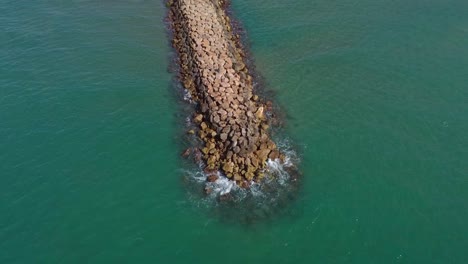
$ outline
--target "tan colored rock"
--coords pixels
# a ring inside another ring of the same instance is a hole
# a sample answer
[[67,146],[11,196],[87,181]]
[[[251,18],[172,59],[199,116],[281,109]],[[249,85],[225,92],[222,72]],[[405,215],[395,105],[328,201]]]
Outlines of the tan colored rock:
[[197,123],[201,123],[203,119],[203,115],[199,114],[195,116],[194,121]]
[[203,121],[200,125],[201,129],[205,130],[207,128],[207,124],[204,122]]
[[224,171],[224,172],[228,173],[232,173],[234,170],[234,163],[229,161],[230,162],[225,162],[222,168]]
[[280,154],[278,150],[275,149],[271,151],[268,157],[273,160],[278,159],[280,156]]
[[256,151],[256,153],[259,159],[260,160],[264,162],[266,159],[267,161],[268,154],[270,153],[270,149],[264,148],[266,149],[263,149]]
[[264,109],[263,106],[260,106],[255,114],[257,118],[262,119],[263,119],[263,113]]
[[[173,44],[179,55],[181,82],[190,93],[192,101],[198,104],[198,109],[202,111],[193,117],[193,121],[200,127],[199,136],[205,147],[196,153],[201,156],[210,171],[222,170],[226,175],[241,185],[246,185],[249,181],[261,179],[261,172],[267,158],[281,158],[281,154],[268,136],[268,126],[265,121],[265,111],[269,111],[270,104],[266,108],[258,103],[259,97],[253,94],[252,78],[245,64],[245,54],[238,42],[240,37],[232,32],[229,18],[221,6],[222,1],[190,0],[171,0],[170,11],[170,17],[173,23],[174,37]],[[191,135],[196,131],[190,130]]]

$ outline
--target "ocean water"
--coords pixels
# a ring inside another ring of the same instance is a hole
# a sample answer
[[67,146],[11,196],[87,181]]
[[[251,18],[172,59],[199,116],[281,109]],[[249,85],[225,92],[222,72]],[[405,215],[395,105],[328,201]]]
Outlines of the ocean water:
[[233,0],[233,12],[247,30],[247,44],[268,89],[285,114],[285,137],[294,142],[301,159],[302,185],[297,196],[280,215],[251,225],[224,221],[203,204],[189,195],[181,171],[181,104],[174,92],[170,64],[171,53],[164,23],[165,7],[160,0],[106,1],[20,1],[2,0],[0,6],[0,263],[466,263],[468,256],[468,79],[468,2],[464,0],[324,1],[296,0]]

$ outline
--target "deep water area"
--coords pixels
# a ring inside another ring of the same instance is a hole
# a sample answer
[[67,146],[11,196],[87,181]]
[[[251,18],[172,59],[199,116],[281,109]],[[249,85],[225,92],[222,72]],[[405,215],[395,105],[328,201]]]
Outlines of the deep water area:
[[0,263],[371,263],[466,263],[468,242],[468,88],[468,2],[464,0],[371,0],[352,1],[346,0],[232,0],[232,11],[246,32],[246,44],[267,93],[279,107],[285,122],[274,138],[295,150],[300,163],[301,180],[298,190],[277,201],[256,199],[223,207],[193,189],[197,167],[179,155],[188,144],[183,137],[187,109],[177,93],[171,71],[171,52],[165,23],[166,7],[161,0],[107,1],[4,1],[0,2],[0,215]]

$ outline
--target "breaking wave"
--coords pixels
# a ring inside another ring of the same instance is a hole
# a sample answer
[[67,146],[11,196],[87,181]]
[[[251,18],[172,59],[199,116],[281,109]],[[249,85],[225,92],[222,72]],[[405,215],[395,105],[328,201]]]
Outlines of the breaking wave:
[[279,159],[274,160],[268,159],[265,171],[265,177],[262,182],[258,183],[252,181],[249,188],[242,188],[218,171],[217,174],[218,178],[213,182],[207,182],[207,176],[203,171],[203,165],[199,164],[195,166],[183,170],[184,180],[189,191],[190,200],[197,206],[207,208],[226,220],[250,223],[270,217],[280,212],[294,200],[297,194],[300,179],[298,166],[300,160],[297,154],[293,149],[291,141],[287,138],[282,140],[277,140],[277,147],[286,157],[282,163]]

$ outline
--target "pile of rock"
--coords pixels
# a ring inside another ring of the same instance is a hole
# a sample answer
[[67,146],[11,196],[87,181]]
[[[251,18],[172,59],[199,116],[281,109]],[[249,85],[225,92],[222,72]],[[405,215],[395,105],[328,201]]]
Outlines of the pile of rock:
[[168,2],[170,20],[173,32],[173,44],[178,53],[180,68],[180,79],[184,86],[190,93],[192,98],[198,105],[198,111],[193,117],[193,121],[199,127],[198,136],[204,141],[204,146],[201,150],[208,171],[222,170],[225,175],[242,186],[253,180],[260,180],[263,176],[263,170],[268,158],[275,159],[281,156],[274,143],[270,138],[268,132],[268,122],[265,114],[266,107],[253,92],[252,78],[245,64],[245,55],[236,35],[232,31],[230,21],[223,7],[225,3],[221,0],[173,0]]

